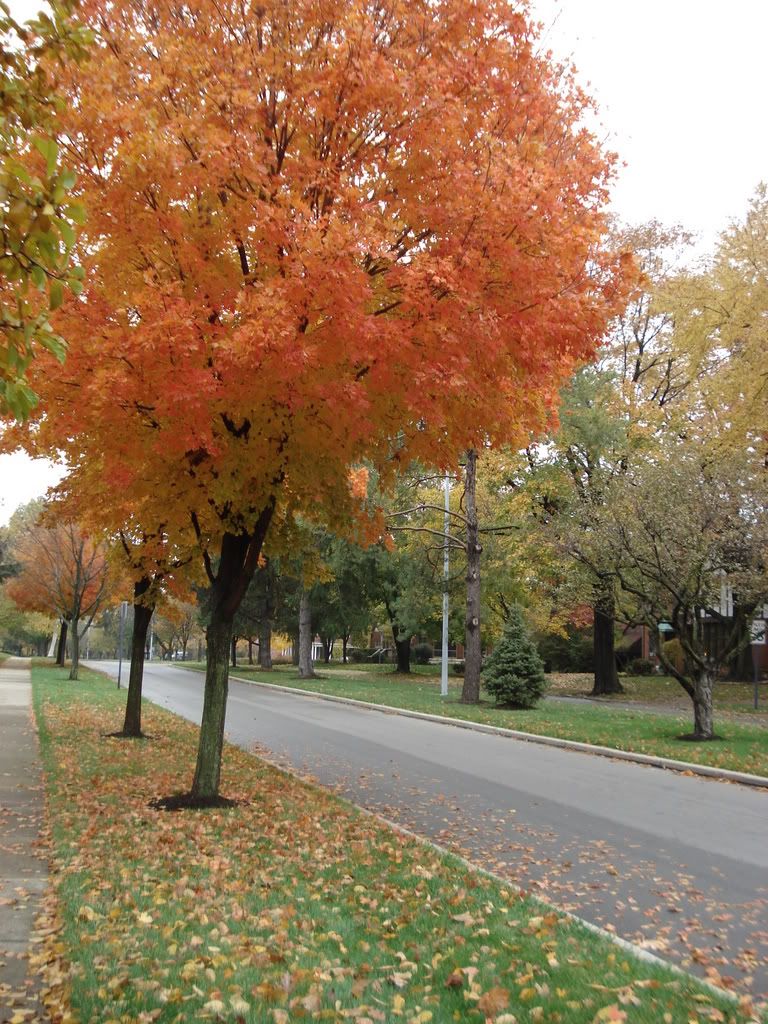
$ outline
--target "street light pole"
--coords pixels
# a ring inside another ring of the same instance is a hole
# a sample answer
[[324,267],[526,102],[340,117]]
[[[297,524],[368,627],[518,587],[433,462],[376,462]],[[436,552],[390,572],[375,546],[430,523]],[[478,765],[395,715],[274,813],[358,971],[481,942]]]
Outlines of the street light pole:
[[444,521],[443,582],[442,634],[441,671],[441,696],[448,696],[448,626],[449,604],[448,590],[449,578],[449,524],[450,502],[450,478],[447,473],[444,480],[444,500],[445,504]]
[[118,667],[117,688],[121,689],[121,677],[123,654],[123,650],[124,628],[127,609],[127,601],[122,601],[120,605],[119,618],[119,632],[118,655]]

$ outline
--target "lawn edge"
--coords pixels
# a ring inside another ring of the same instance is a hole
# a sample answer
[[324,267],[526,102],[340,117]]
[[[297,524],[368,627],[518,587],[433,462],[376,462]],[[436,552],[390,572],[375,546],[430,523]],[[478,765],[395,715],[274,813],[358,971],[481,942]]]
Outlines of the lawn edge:
[[[741,1002],[739,995],[691,972],[682,967],[651,952],[612,932],[546,900],[537,894],[523,888],[507,878],[469,860],[453,851],[381,814],[338,794],[334,793],[335,798],[353,808],[357,812],[374,819],[387,827],[420,845],[429,847],[443,858],[457,863],[470,873],[479,874],[518,894],[524,895],[547,912],[552,912],[565,919],[615,945],[639,960],[664,969],[688,981],[692,980],[708,991],[737,1005]],[[252,754],[279,772],[308,786],[328,792],[334,792],[307,778],[299,772],[285,766],[259,752]]]
[[755,787],[768,789],[768,777],[761,776],[653,755],[645,754],[544,735],[531,733],[440,715],[363,701],[353,698],[321,693],[316,691],[243,677],[230,673],[230,680],[261,687],[358,707],[383,713],[392,714],[433,722],[558,748],[575,750],[595,756],[608,757],[678,772],[694,773],[703,777]]
[[[293,779],[311,790],[321,791],[354,813],[360,814],[407,838],[420,846],[432,849],[444,860],[458,864],[471,874],[481,875],[510,891],[526,896],[545,911],[552,912],[621,949],[640,961],[661,968],[735,1006],[740,1006],[741,996],[643,948],[615,933],[601,927],[564,908],[559,907],[533,892],[524,889],[512,881],[472,861],[428,838],[322,785],[315,780],[306,778],[298,771],[277,762],[260,751],[240,747],[246,754],[268,765],[278,773]],[[33,688],[31,706],[38,734],[47,727],[43,713],[42,700],[38,706]],[[41,764],[46,802],[45,815],[47,827],[51,825],[48,798],[47,771],[41,755]],[[750,1024],[768,1023],[768,1018],[755,1005]],[[189,723],[188,719],[148,698],[143,698],[164,712]],[[50,855],[54,853],[53,831],[48,827],[45,845]],[[376,706],[346,698],[330,698],[329,699],[347,703],[355,703],[367,708]],[[85,667],[94,674],[113,682],[109,674]],[[276,684],[255,684],[277,689],[289,689]],[[438,721],[444,721],[438,716],[427,716],[422,713],[411,713],[418,717],[433,717]],[[311,696],[318,696],[311,691],[302,691]],[[52,891],[50,876],[48,892]],[[233,742],[225,738],[227,746]],[[30,668],[30,685],[33,676]]]

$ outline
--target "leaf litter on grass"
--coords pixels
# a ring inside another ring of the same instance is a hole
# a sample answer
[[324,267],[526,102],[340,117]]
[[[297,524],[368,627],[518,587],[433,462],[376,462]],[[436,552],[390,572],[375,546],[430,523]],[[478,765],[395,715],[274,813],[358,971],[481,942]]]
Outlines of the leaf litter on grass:
[[196,729],[163,711],[147,708],[146,717],[154,739],[140,746],[105,737],[119,708],[119,698],[93,679],[67,688],[49,673],[38,685],[56,888],[39,935],[41,950],[35,961],[47,980],[44,996],[52,1020],[62,1024],[210,1020],[287,1024],[302,1020],[441,1024],[454,1020],[483,1024],[598,1024],[602,1021],[743,1022],[752,1019],[750,1005],[735,1006],[688,980],[639,961],[504,887],[348,808],[333,796],[287,776],[239,749],[227,748],[222,789],[239,803],[232,809],[169,813],[151,808],[151,800],[184,789],[194,760]]

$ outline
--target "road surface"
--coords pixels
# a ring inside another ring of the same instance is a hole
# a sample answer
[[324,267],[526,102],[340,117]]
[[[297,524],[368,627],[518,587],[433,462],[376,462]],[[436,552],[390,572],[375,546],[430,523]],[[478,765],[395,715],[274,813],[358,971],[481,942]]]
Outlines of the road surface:
[[[764,1000],[768,994],[768,792],[453,727],[359,708],[244,683],[231,682],[226,727],[228,739],[242,747],[255,750],[428,837],[561,906],[703,976],[733,978],[735,989]],[[200,722],[203,675],[171,665],[146,665],[144,695],[194,722]],[[92,665],[117,677],[117,662],[98,662]]]

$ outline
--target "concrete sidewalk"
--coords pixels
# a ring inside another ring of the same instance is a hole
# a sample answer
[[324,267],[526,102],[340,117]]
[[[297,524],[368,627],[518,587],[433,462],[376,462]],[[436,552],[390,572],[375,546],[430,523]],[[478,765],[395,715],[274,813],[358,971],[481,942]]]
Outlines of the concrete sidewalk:
[[0,1022],[10,1021],[15,1015],[28,1021],[41,1018],[41,1009],[36,996],[36,981],[28,977],[29,942],[40,899],[47,883],[47,866],[37,843],[42,825],[44,807],[43,788],[37,737],[32,717],[29,659],[10,658],[0,666]]

